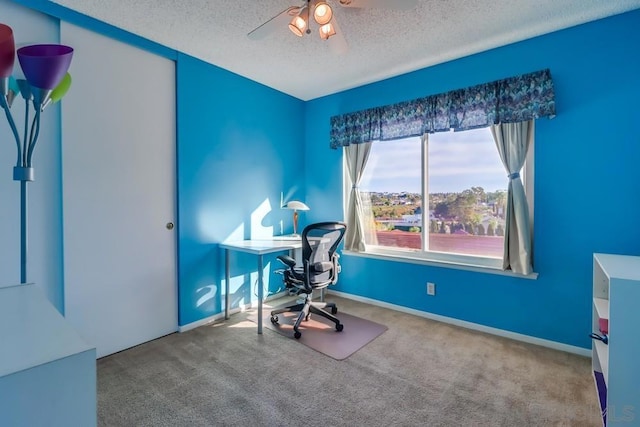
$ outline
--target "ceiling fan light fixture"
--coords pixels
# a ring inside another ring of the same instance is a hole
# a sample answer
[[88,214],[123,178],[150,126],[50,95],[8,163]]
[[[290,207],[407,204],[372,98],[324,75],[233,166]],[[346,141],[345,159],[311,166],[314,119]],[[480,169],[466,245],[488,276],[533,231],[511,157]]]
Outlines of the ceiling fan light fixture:
[[302,37],[308,25],[308,19],[304,19],[306,15],[308,18],[308,8],[304,7],[299,14],[294,17],[291,21],[289,25],[289,29],[297,36]]
[[327,24],[331,21],[333,14],[332,8],[324,1],[320,1],[315,5],[314,12],[314,19],[319,25],[323,25]]
[[328,23],[323,25],[319,28],[319,33],[320,37],[322,40],[326,40],[330,37],[336,34],[336,32],[335,28],[332,23]]

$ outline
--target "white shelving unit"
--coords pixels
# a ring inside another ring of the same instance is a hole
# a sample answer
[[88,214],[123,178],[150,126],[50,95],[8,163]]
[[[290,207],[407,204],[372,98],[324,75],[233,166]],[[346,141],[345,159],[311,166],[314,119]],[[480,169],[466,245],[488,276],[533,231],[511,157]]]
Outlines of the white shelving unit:
[[595,381],[603,416],[603,425],[609,425],[640,426],[640,257],[622,255],[594,254],[593,265],[593,332],[600,334],[599,319],[608,319],[608,345],[598,340],[593,339],[592,360]]

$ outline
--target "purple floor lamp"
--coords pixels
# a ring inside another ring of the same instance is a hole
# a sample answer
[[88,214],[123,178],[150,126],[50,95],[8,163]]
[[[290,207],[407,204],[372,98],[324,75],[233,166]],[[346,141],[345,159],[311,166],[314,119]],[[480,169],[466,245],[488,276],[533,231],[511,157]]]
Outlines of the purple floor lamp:
[[[13,180],[20,181],[21,189],[20,217],[21,261],[21,283],[27,283],[27,183],[34,180],[35,176],[32,161],[34,149],[39,135],[41,114],[50,103],[59,101],[69,89],[71,80],[68,70],[74,50],[68,46],[53,44],[33,45],[22,47],[15,51],[15,43],[11,27],[0,23],[0,105],[4,110],[17,146],[17,161],[13,171]],[[25,101],[24,133],[21,139],[11,112],[11,106],[19,93]],[[25,79],[15,79],[12,75],[16,52]],[[34,104],[34,116],[30,124],[30,103]]]

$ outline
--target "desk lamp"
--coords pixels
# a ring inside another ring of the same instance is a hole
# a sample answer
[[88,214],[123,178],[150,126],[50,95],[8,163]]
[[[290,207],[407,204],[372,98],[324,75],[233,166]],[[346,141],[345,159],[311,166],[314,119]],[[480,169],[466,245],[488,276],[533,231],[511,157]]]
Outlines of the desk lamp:
[[[49,103],[59,101],[70,87],[71,79],[67,72],[73,55],[73,48],[56,44],[46,44],[25,46],[15,51],[15,43],[12,28],[0,22],[0,106],[4,111],[15,140],[17,148],[17,161],[13,171],[13,179],[21,184],[20,202],[21,216],[21,283],[27,283],[27,182],[34,181],[35,176],[32,161],[33,152],[39,135],[41,114]],[[11,107],[19,92],[25,101],[24,130],[23,138],[21,138],[11,112]],[[12,75],[16,53],[25,78],[16,80]],[[35,116],[30,120],[30,107],[32,103]]]
[[297,231],[298,221],[299,213],[298,215],[298,210],[303,210],[305,211],[310,209],[307,205],[302,202],[293,200],[295,201],[289,201],[284,207],[284,208],[293,210],[293,221],[294,231],[293,235],[296,236],[298,235]]

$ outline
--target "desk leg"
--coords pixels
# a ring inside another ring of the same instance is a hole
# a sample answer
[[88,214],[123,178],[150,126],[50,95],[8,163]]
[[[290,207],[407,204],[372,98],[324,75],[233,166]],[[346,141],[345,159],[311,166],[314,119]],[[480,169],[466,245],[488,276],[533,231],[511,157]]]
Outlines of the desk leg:
[[263,295],[264,291],[263,272],[263,256],[258,254],[258,287],[259,285],[258,292],[258,317],[257,321],[258,325],[258,329],[257,333],[262,335],[263,321],[263,317],[262,313],[263,309]]
[[230,289],[230,259],[229,261],[230,255],[230,250],[225,248],[225,320],[229,319],[230,303],[230,297],[229,293]]

